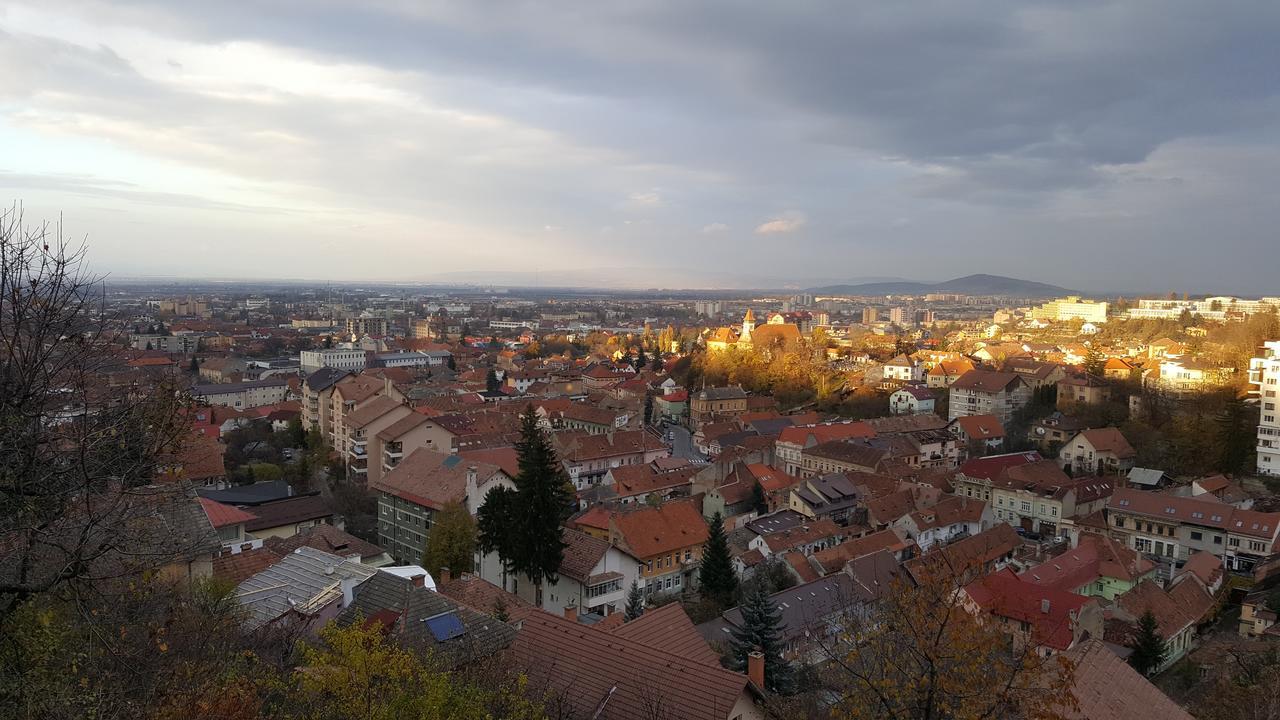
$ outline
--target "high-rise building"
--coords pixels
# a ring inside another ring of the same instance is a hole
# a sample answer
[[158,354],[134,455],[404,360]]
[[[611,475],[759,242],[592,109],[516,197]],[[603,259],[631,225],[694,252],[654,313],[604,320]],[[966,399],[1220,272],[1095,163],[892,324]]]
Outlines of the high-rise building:
[[714,317],[720,314],[723,309],[723,304],[718,301],[696,301],[694,307],[696,313],[703,316]]
[[1259,474],[1276,476],[1280,474],[1280,424],[1277,420],[1280,414],[1276,409],[1280,402],[1280,340],[1265,342],[1263,356],[1252,359],[1249,370],[1249,382],[1256,386],[1260,404],[1260,418],[1257,434],[1257,470]]
[[875,324],[878,319],[878,314],[876,308],[872,307],[865,307],[862,312],[862,324],[867,325]]
[[1078,319],[1093,323],[1105,323],[1107,319],[1108,303],[1083,300],[1078,296],[1068,296],[1068,297],[1048,302],[1031,310],[1030,315],[1032,319],[1058,322]]
[[888,318],[890,323],[900,326],[905,326],[910,325],[913,318],[909,309],[902,307],[894,307],[889,310],[889,314]]
[[936,313],[932,310],[925,309],[916,311],[915,316],[917,323],[927,325],[931,325],[936,322]]

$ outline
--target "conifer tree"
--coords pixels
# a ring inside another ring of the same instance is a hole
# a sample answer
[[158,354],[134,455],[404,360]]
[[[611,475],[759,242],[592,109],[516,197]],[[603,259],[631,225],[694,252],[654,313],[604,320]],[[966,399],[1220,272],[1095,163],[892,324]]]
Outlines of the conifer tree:
[[625,610],[624,618],[627,622],[634,620],[642,615],[644,611],[645,602],[637,581],[633,580],[629,590]]
[[1164,661],[1167,651],[1165,641],[1159,636],[1157,620],[1151,611],[1147,610],[1138,620],[1138,632],[1133,645],[1133,652],[1129,659],[1130,664],[1139,672],[1144,675],[1148,675],[1157,669]]
[[498,379],[495,369],[490,368],[486,376],[486,390],[489,392],[494,392],[500,389],[500,382]]
[[731,665],[734,670],[746,671],[749,653],[759,650],[764,656],[765,689],[783,695],[795,692],[795,670],[783,656],[782,620],[781,612],[771,601],[765,583],[754,583],[754,587],[748,594],[740,608],[742,620],[740,625],[731,630]]
[[718,511],[713,517],[710,523],[708,540],[704,546],[699,571],[699,582],[702,595],[725,607],[731,603],[733,595],[737,589],[738,581],[734,570],[721,515]]
[[654,400],[652,395],[646,394],[643,410],[643,420],[645,425],[651,425],[653,421]]

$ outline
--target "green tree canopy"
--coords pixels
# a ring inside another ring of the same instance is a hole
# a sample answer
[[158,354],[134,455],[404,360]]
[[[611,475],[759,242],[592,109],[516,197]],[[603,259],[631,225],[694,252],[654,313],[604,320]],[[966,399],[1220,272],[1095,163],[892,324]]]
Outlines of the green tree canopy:
[[738,580],[734,570],[721,515],[718,511],[713,517],[709,525],[709,537],[704,546],[699,569],[699,584],[702,595],[717,602],[722,607],[728,606],[738,586]]
[[436,515],[428,536],[423,558],[423,566],[434,576],[438,576],[441,568],[447,567],[454,574],[471,571],[476,547],[476,522],[461,503],[450,503]]
[[1148,675],[1158,669],[1165,659],[1167,651],[1165,642],[1159,634],[1157,620],[1149,609],[1138,619],[1138,631],[1133,644],[1133,652],[1130,656],[1129,662],[1136,670],[1144,675]]
[[742,623],[731,630],[730,664],[734,670],[746,671],[749,654],[758,650],[764,655],[765,669],[765,686],[769,691],[782,694],[792,694],[795,689],[795,675],[794,668],[783,655],[785,645],[782,635],[782,622],[781,611],[771,602],[767,586],[763,583],[755,583],[754,588],[739,608],[742,618]]

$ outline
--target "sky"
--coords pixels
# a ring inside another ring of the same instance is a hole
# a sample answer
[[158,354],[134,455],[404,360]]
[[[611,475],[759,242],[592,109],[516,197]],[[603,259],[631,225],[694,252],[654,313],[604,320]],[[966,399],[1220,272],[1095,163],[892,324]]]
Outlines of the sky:
[[887,276],[929,281],[976,273],[1007,275],[1091,291],[1280,293],[1280,202],[1280,2],[1167,0],[723,2],[716,0],[614,2],[237,0],[233,2],[0,1],[0,202],[21,204],[27,220],[60,219],[67,234],[86,240],[94,268],[114,275],[341,280],[526,282],[642,287],[796,287]]

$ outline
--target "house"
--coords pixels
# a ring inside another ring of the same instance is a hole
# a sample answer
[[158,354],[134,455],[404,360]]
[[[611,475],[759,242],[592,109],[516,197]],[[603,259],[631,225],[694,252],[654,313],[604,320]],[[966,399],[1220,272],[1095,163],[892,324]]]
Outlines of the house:
[[677,655],[714,666],[720,664],[720,657],[708,644],[679,603],[671,603],[654,609],[647,610],[639,617],[616,626],[610,631],[616,636],[635,640],[650,647],[659,648]]
[[1138,583],[1155,576],[1156,565],[1137,552],[1110,538],[1094,535],[1085,535],[1080,538],[1079,545],[1021,573],[1018,577],[1027,582],[1080,595],[1099,597],[1109,601],[1130,590]]
[[643,465],[670,455],[670,450],[654,433],[647,429],[613,432],[596,435],[581,433],[562,433],[554,436],[558,456],[575,488],[579,490],[603,482],[610,469],[628,465]]
[[960,358],[940,360],[929,369],[926,375],[926,383],[929,388],[947,388],[967,372],[976,369],[974,363],[967,358],[961,357]]
[[1198,581],[1192,580],[1176,583],[1166,590],[1150,579],[1139,583],[1129,591],[1117,597],[1113,611],[1114,621],[1107,624],[1106,641],[1131,647],[1131,639],[1136,636],[1138,620],[1149,610],[1157,621],[1157,632],[1165,643],[1166,654],[1161,665],[1153,672],[1160,672],[1174,664],[1189,652],[1194,644],[1196,629],[1214,606],[1214,599]]
[[854,440],[846,441],[837,440],[821,443],[803,450],[799,475],[803,477],[812,477],[817,475],[850,471],[875,472],[881,469],[883,463],[891,455],[888,450],[871,444],[869,440]]
[[506,575],[498,563],[486,561],[480,565],[481,578],[501,587],[505,580],[506,589],[526,603],[560,616],[570,607],[576,612],[591,613],[604,617],[623,610],[631,584],[640,580],[641,559],[614,544],[574,529],[564,528],[561,534],[565,546],[556,581],[544,580],[539,598],[534,584],[526,578]]
[[895,415],[912,414],[925,414],[934,412],[936,401],[934,393],[926,387],[916,386],[903,386],[889,395],[889,407],[890,413]]
[[1096,599],[1023,581],[1008,567],[965,585],[963,601],[965,608],[985,619],[993,620],[1010,636],[1017,647],[1033,647],[1042,658],[1068,650],[1084,640],[1101,636],[1104,630],[1102,611]]
[[892,527],[899,529],[904,537],[914,541],[922,551],[926,551],[936,543],[947,544],[965,537],[981,533],[994,525],[994,516],[990,506],[984,501],[949,495],[929,507],[909,512],[888,524]]
[[692,395],[690,399],[690,416],[695,423],[701,423],[734,418],[747,412],[748,406],[748,394],[739,386],[706,388]]
[[400,561],[415,561],[422,557],[435,515],[450,503],[460,503],[474,515],[494,487],[514,487],[512,480],[499,466],[465,459],[457,455],[446,455],[421,447],[408,455],[393,469],[369,487],[378,496],[378,522],[379,544]]
[[1192,716],[1106,646],[1100,638],[1093,638],[1078,644],[1065,654],[1073,666],[1071,691],[1076,700],[1077,707],[1064,710],[1061,715],[1067,720],[1134,720],[1138,718],[1158,718],[1162,720],[1193,720]]
[[1099,405],[1111,400],[1111,387],[1102,379],[1084,372],[1084,374],[1066,376],[1057,382],[1057,394],[1056,405],[1059,410],[1066,410],[1075,405]]
[[925,369],[918,363],[912,360],[902,353],[883,365],[883,380],[888,381],[895,381],[903,383],[922,382],[925,376]]
[[285,379],[277,377],[262,380],[227,383],[198,384],[192,386],[189,391],[192,397],[201,403],[209,405],[220,405],[243,409],[279,403],[287,398],[289,390]]
[[1028,433],[1028,439],[1035,443],[1040,452],[1056,456],[1061,448],[1074,437],[1077,432],[1088,428],[1085,424],[1076,418],[1057,411],[1046,417],[1038,419],[1031,423]]
[[1033,451],[1010,453],[969,459],[961,465],[953,481],[954,493],[962,496],[981,499],[990,502],[992,498],[992,485],[994,480],[1008,468],[1024,464],[1038,462],[1043,460],[1039,453]]
[[1140,367],[1129,359],[1116,357],[1109,357],[1104,365],[1103,372],[1104,378],[1114,380],[1128,380],[1133,379],[1136,373],[1140,371]]
[[689,494],[693,478],[702,468],[696,465],[688,464],[672,470],[658,471],[654,463],[643,465],[625,465],[610,469],[601,485],[594,487],[611,488],[616,502],[623,505],[644,503],[654,500],[661,502]]
[[[849,476],[843,473],[830,473],[816,477],[810,477],[791,488],[788,507],[803,516],[816,519],[827,518],[839,523],[847,523],[868,493],[859,489]],[[885,478],[887,484],[892,485],[896,490],[896,482]]]
[[687,720],[764,720],[763,695],[763,664],[748,670],[757,680],[725,669],[698,656],[690,656],[683,646],[648,645],[649,637],[634,638],[539,611],[521,613],[520,628],[509,655],[533,688],[544,688],[564,703],[567,717],[634,718],[653,717],[654,707],[678,709],[679,716]]
[[320,524],[286,538],[273,537],[266,540],[264,546],[281,556],[287,555],[299,547],[308,547],[342,557],[356,560],[371,567],[380,568],[394,564],[392,557],[382,548],[354,536],[332,525]]
[[685,416],[688,408],[689,396],[687,390],[679,389],[654,397],[654,408],[657,418],[677,419]]
[[991,480],[990,485],[996,521],[1005,521],[1025,531],[1050,536],[1065,534],[1062,528],[1074,519],[1104,508],[1114,489],[1113,481],[1095,477],[1070,478],[1054,462],[1046,460],[1007,467]]
[[339,449],[343,452],[349,479],[358,483],[376,482],[384,473],[383,442],[380,433],[400,421],[417,414],[406,404],[388,396],[379,396],[346,414],[340,429],[341,435]]
[[287,538],[322,524],[336,525],[341,528],[341,519],[336,517],[330,505],[316,492],[292,496],[249,505],[237,505],[256,517],[245,523],[245,530],[258,539],[274,538]]
[[327,438],[331,432],[332,425],[331,410],[331,399],[335,384],[352,373],[348,371],[325,367],[308,374],[302,384],[302,421],[305,429],[320,428],[321,433]]
[[956,418],[949,423],[948,428],[953,435],[960,440],[969,455],[980,457],[1003,447],[1005,438],[1004,427],[995,415],[970,415]]
[[1131,488],[1116,489],[1106,509],[1107,527],[1112,535],[1137,551],[1179,562],[1188,560],[1194,552],[1204,551],[1222,559],[1228,570],[1249,571],[1275,551],[1277,535],[1280,531],[1280,514],[1239,509],[1223,503],[1209,494],[1187,497],[1147,492]]
[[269,567],[241,582],[236,589],[236,600],[245,611],[245,625],[251,630],[280,625],[299,626],[308,632],[315,632],[353,602],[356,588],[380,571],[363,563],[306,547],[299,547]]
[[340,627],[360,623],[377,627],[388,641],[430,658],[444,669],[454,669],[480,659],[488,658],[510,646],[514,642],[517,632],[513,626],[455,601],[446,595],[423,586],[421,577],[404,577],[384,571],[379,571],[355,588],[354,597],[335,620]]
[[1022,542],[1012,526],[998,521],[992,528],[946,545],[935,545],[931,551],[905,561],[903,566],[910,578],[918,584],[933,581],[948,581],[962,586],[976,578],[1005,567],[1013,558],[1015,552]]
[[239,508],[202,497],[198,500],[224,548],[230,547],[239,550],[246,540],[245,523],[256,520],[256,516]]
[[1030,401],[1031,389],[1018,374],[1007,372],[998,372],[983,370],[970,370],[950,385],[948,419],[953,420],[959,417],[973,415],[994,415],[1003,425],[1011,422],[1015,411],[1023,407]]
[[841,543],[845,536],[845,530],[830,520],[807,520],[803,523],[774,532],[761,535],[750,543],[750,548],[759,550],[766,557],[794,552],[807,556]]
[[1163,470],[1135,467],[1130,469],[1126,477],[1127,486],[1145,490],[1161,490],[1170,486],[1174,480]]
[[1002,371],[1015,374],[1021,378],[1032,391],[1054,385],[1066,377],[1067,373],[1064,367],[1055,363],[1044,362],[1028,357],[1009,357],[1002,366]]
[[789,427],[782,430],[775,441],[775,466],[792,476],[799,476],[803,464],[803,451],[821,443],[833,441],[875,437],[877,433],[871,426],[863,422],[846,422]]
[[883,553],[889,556],[896,564],[914,556],[917,550],[915,542],[904,537],[903,532],[895,528],[889,528],[848,540],[839,544],[817,552],[809,558],[809,565],[823,576],[841,571],[849,563],[867,557]]
[[1058,456],[1059,461],[1064,469],[1069,469],[1077,474],[1119,475],[1125,474],[1134,467],[1137,454],[1119,429],[1112,427],[1083,430],[1072,437],[1061,449]]
[[1200,360],[1187,358],[1173,358],[1160,361],[1158,368],[1158,374],[1154,381],[1161,387],[1176,394],[1197,393],[1213,387],[1220,386],[1229,381],[1234,369],[1211,364]]
[[696,506],[688,501],[673,501],[658,506],[612,513],[609,520],[610,542],[636,558],[640,564],[638,581],[645,596],[674,592],[681,592],[695,584],[698,565],[708,534],[707,524]]

